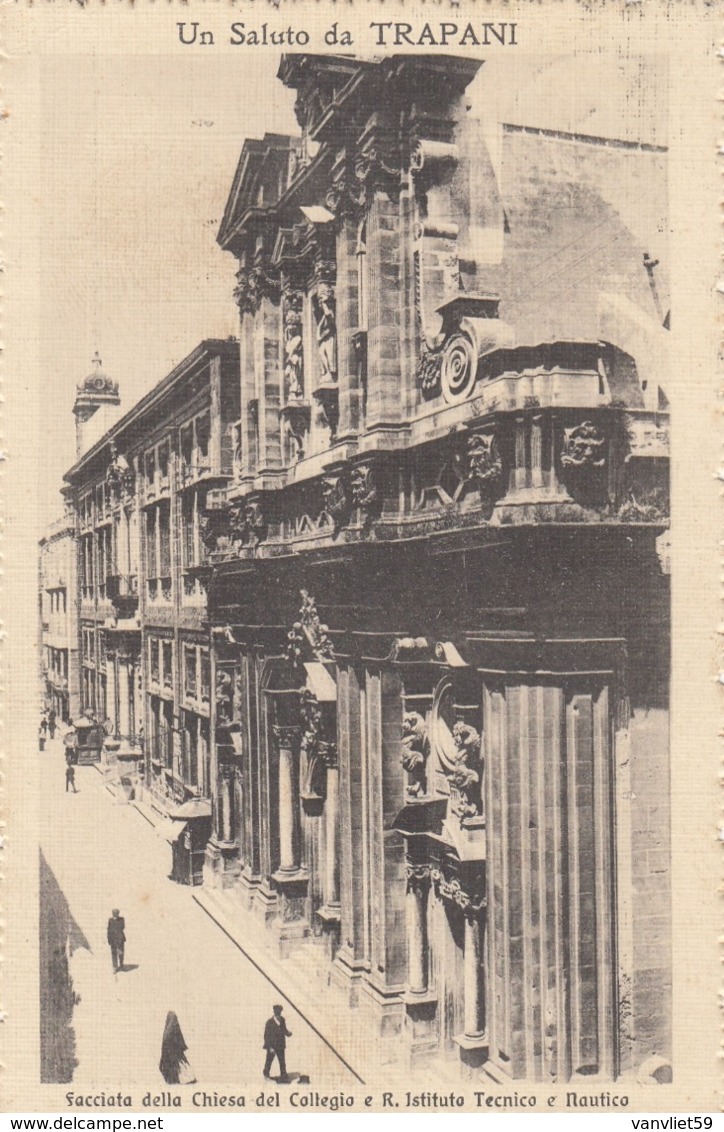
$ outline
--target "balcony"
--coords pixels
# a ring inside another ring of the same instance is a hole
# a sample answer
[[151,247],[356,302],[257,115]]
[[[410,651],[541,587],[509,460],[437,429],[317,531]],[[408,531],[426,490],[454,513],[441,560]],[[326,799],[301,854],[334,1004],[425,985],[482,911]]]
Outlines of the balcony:
[[134,617],[137,611],[139,599],[138,594],[138,581],[136,575],[109,575],[106,579],[106,593],[114,608],[116,616],[119,620],[126,620]]

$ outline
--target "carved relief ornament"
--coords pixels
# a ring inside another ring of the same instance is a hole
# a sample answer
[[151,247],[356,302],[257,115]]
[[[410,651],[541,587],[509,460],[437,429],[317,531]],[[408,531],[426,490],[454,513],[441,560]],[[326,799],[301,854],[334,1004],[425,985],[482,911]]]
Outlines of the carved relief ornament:
[[326,476],[322,481],[322,492],[324,509],[332,521],[335,536],[350,517],[351,502],[346,479],[343,473]]
[[439,868],[430,868],[430,878],[437,892],[441,898],[456,903],[466,915],[475,916],[488,904],[485,895],[467,893],[457,878],[447,879]]
[[372,511],[378,503],[379,491],[376,479],[374,467],[371,463],[361,463],[354,466],[350,473],[350,484],[352,503],[363,511]]
[[300,592],[302,599],[299,617],[287,635],[287,660],[296,666],[303,664],[305,648],[310,649],[316,660],[323,662],[335,659],[333,645],[328,633],[328,627],[321,623],[315,599],[311,596],[307,590],[303,588]]
[[469,437],[467,443],[467,479],[476,482],[482,488],[492,491],[496,488],[502,476],[502,462],[495,435],[491,433],[475,434]]
[[409,712],[404,715],[402,729],[402,743],[403,751],[401,760],[403,768],[408,775],[407,792],[409,798],[413,799],[423,796],[426,791],[426,764],[429,751],[425,719],[419,712]]
[[561,463],[564,468],[571,469],[598,468],[603,467],[606,462],[605,447],[606,443],[605,436],[597,425],[590,421],[585,421],[579,425],[564,430],[564,440],[561,455]]

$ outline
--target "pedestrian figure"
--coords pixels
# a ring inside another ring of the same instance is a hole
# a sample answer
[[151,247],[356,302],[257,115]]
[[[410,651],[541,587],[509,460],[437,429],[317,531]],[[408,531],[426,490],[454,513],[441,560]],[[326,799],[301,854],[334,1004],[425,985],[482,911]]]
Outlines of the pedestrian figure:
[[121,917],[118,909],[113,909],[111,918],[109,919],[107,929],[107,939],[111,949],[112,960],[114,972],[116,972],[123,969],[124,960],[125,930],[125,919]]
[[48,729],[51,740],[55,738],[56,722],[56,714],[55,710],[51,709],[48,715]]
[[72,787],[73,792],[77,793],[74,776],[75,772],[72,763],[68,763],[65,774],[66,792]]
[[66,750],[66,760],[75,762],[77,757],[78,733],[71,722],[63,737],[63,743]]
[[170,1084],[189,1084],[194,1083],[196,1079],[186,1056],[187,1047],[175,1012],[168,1011],[163,1034],[161,1056],[159,1068],[165,1081]]
[[280,1071],[279,1082],[288,1082],[285,1056],[286,1038],[293,1036],[286,1026],[286,1021],[283,1016],[283,1005],[273,1005],[273,1015],[266,1023],[264,1033],[264,1041],[263,1048],[267,1051],[263,1074],[265,1078],[269,1078],[272,1063],[276,1055]]
[[45,749],[47,730],[47,724],[45,719],[43,718],[39,727],[38,742],[39,749],[42,753]]

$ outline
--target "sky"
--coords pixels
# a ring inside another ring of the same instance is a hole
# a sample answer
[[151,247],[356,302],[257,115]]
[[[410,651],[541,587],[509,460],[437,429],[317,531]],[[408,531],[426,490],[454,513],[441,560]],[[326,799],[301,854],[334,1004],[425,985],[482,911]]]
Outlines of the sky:
[[205,338],[237,335],[237,310],[233,301],[235,261],[216,244],[216,236],[243,140],[270,132],[298,132],[293,112],[294,95],[275,78],[278,60],[265,59],[193,58],[78,56],[46,59],[42,75],[43,122],[42,307],[41,364],[49,381],[39,410],[54,444],[44,451],[39,490],[50,520],[62,509],[57,487],[75,458],[73,404],[76,383],[92,371],[91,358],[99,350],[105,372],[120,384],[121,411],[126,411]]
[[[38,478],[38,518],[41,530],[62,511],[59,489],[63,474],[75,461],[73,405],[76,383],[91,371],[91,358],[99,350],[105,372],[119,384],[124,413],[204,338],[237,335],[237,311],[232,298],[235,262],[216,245],[216,235],[243,140],[269,132],[298,133],[293,107],[295,95],[276,79],[279,57],[266,52],[259,55],[49,55],[43,59],[39,74],[43,126],[39,138],[40,271],[39,384],[43,391],[38,410],[41,435],[53,441],[43,446]],[[626,61],[601,53],[593,57],[527,56],[487,59],[469,90],[472,113],[484,118],[660,143],[665,142],[666,75],[653,58]]]

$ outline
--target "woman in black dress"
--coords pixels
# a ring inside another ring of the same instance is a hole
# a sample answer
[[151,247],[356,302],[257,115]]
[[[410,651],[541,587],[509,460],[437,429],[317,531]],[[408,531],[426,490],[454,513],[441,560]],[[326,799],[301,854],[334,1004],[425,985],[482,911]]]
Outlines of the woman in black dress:
[[159,1067],[165,1081],[170,1084],[185,1084],[194,1082],[195,1078],[192,1070],[185,1055],[187,1048],[176,1013],[171,1011],[167,1014],[162,1043],[161,1057]]

